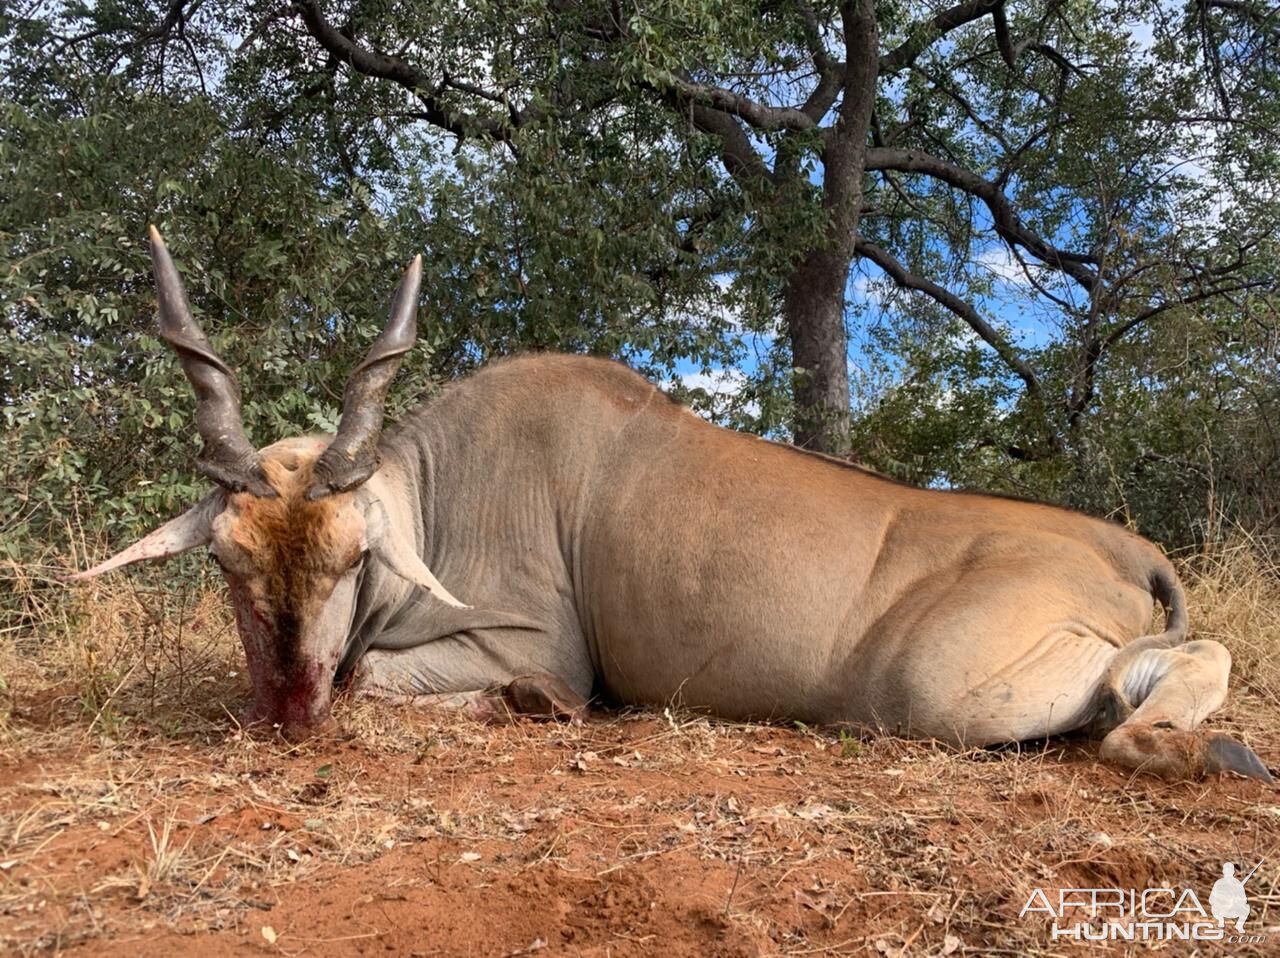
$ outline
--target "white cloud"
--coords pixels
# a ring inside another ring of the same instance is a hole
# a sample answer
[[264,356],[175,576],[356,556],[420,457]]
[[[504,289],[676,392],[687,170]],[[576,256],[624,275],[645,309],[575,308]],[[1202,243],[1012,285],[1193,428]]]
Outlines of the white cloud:
[[884,304],[892,287],[892,282],[886,278],[884,274],[877,269],[874,278],[867,270],[871,267],[867,260],[862,260],[855,270],[849,286],[850,297],[856,303],[863,303],[874,306],[879,306]]
[[979,253],[974,262],[978,268],[991,274],[999,281],[1016,286],[1029,286],[1030,282],[1020,263],[1007,246],[1001,242],[987,247]]
[[735,396],[741,391],[745,383],[745,375],[736,369],[722,368],[704,372],[697,372],[684,374],[677,377],[681,384],[690,389],[699,388],[715,396]]
[[1150,21],[1136,21],[1124,25],[1135,48],[1138,55],[1144,57],[1151,53],[1154,43],[1154,29]]
[[[677,383],[690,390],[696,389],[701,390],[707,395],[708,401],[697,405],[694,410],[705,418],[713,419],[727,412],[747,384],[747,377],[741,370],[730,368],[717,368],[704,372],[679,373],[662,384],[664,388],[670,388]],[[748,402],[741,408],[747,415],[758,416],[761,410],[756,402]]]

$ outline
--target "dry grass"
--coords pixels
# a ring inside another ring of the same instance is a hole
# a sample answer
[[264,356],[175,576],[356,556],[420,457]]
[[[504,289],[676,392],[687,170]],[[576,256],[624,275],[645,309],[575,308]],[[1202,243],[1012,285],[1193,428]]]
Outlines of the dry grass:
[[[1233,655],[1235,684],[1262,698],[1274,711],[1280,709],[1280,582],[1280,545],[1262,543],[1245,533],[1238,531],[1228,539],[1204,550],[1186,565],[1185,572],[1196,637],[1215,639],[1227,645]],[[1276,711],[1258,713],[1259,717],[1275,717]]]
[[[0,944],[20,953],[74,949],[147,955],[142,940],[210,955],[244,945],[288,954],[412,950],[401,929],[431,924],[448,954],[464,932],[479,954],[577,950],[595,954],[704,954],[1049,954],[1063,951],[1017,912],[1031,888],[1183,881],[1206,890],[1223,858],[1270,861],[1249,886],[1255,914],[1279,941],[1280,807],[1272,794],[1240,781],[1175,785],[1125,778],[1095,765],[1088,744],[1060,743],[962,755],[926,744],[716,722],[676,711],[604,714],[578,727],[524,723],[496,728],[364,701],[338,703],[345,737],[297,746],[241,734],[228,715],[245,698],[242,655],[220,591],[210,585],[166,586],[163,572],[63,590],[49,569],[0,567],[0,587],[12,595],[0,640]],[[1280,568],[1255,541],[1238,536],[1184,562],[1196,635],[1224,641],[1237,661],[1232,700],[1211,722],[1249,740],[1272,767],[1280,765]],[[323,892],[348,887],[359,908],[321,907]],[[494,913],[481,928],[449,917],[487,905]]]

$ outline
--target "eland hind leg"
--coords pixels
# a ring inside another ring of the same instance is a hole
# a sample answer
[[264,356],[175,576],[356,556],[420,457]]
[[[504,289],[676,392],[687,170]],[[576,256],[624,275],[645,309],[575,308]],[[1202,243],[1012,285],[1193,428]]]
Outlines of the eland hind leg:
[[1192,778],[1228,770],[1272,784],[1274,780],[1258,756],[1247,746],[1222,733],[1206,733],[1195,730],[1206,717],[1218,709],[1226,698],[1231,658],[1226,648],[1216,641],[1197,640],[1171,648],[1136,645],[1118,653],[1102,686],[1101,731],[1106,733],[1099,754],[1103,760],[1170,779]]
[[1088,724],[1096,705],[1096,688],[1104,675],[1113,647],[1093,635],[1054,630],[1017,658],[974,682],[982,673],[981,656],[971,656],[974,672],[962,673],[964,689],[958,694],[941,698],[949,704],[932,722],[931,736],[966,746],[986,746],[1001,743],[1041,739],[1079,729]]

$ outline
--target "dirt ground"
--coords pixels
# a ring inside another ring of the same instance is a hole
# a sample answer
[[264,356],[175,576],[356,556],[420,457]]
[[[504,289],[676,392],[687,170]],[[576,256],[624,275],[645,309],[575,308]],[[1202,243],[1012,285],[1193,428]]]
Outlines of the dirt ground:
[[[145,956],[246,954],[551,955],[1043,954],[1070,950],[1049,941],[1044,922],[1018,916],[1033,888],[1190,884],[1205,898],[1223,860],[1280,863],[1279,796],[1241,780],[1171,785],[1099,768],[1087,743],[964,755],[889,739],[855,741],[799,729],[723,725],[685,716],[610,713],[575,727],[526,723],[496,728],[369,702],[345,709],[346,734],[295,748],[225,730],[136,728],[122,741],[100,741],[79,751],[40,747],[49,729],[77,720],[78,703],[51,697],[23,704],[17,740],[0,765],[5,825],[0,865],[0,941],[15,952]],[[1249,882],[1257,924],[1280,947],[1274,864]],[[1231,948],[1233,954],[1276,954],[1261,944]],[[215,727],[220,709],[210,703],[204,718]]]
[[[197,597],[136,590],[125,595],[88,593],[58,629],[47,609],[43,644],[12,644],[0,666],[0,953],[126,956],[305,955],[503,956],[1034,955],[1081,953],[1081,946],[1051,939],[1044,914],[1019,915],[1037,887],[1053,901],[1062,888],[1192,887],[1204,904],[1225,860],[1258,870],[1248,883],[1251,942],[1201,945],[1199,954],[1276,955],[1280,949],[1280,792],[1236,778],[1180,783],[1131,776],[1097,764],[1094,742],[1066,740],[967,753],[889,738],[855,739],[826,730],[719,723],[683,712],[597,712],[579,726],[524,721],[496,726],[374,701],[339,701],[337,735],[296,746],[240,731],[230,716],[247,701],[243,662],[217,590]],[[1261,667],[1275,652],[1275,609],[1242,581],[1193,594],[1203,611],[1201,632],[1235,643],[1237,686],[1212,725],[1248,740],[1272,769],[1280,768],[1280,701]],[[1167,943],[1165,954],[1192,954],[1187,943]],[[1113,943],[1113,955],[1140,949]]]

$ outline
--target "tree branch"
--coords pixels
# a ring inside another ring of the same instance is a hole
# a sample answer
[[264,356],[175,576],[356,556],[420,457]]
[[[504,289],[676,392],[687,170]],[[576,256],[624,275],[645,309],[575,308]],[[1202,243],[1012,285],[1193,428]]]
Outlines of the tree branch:
[[719,139],[721,160],[730,176],[741,186],[748,189],[758,188],[761,182],[772,180],[772,173],[738,121],[733,116],[702,106],[690,104],[690,115],[693,123],[697,129]]
[[823,44],[818,19],[812,8],[802,4],[799,9],[804,23],[804,31],[809,50],[819,77],[818,82],[800,109],[816,123],[820,122],[834,104],[843,86],[846,69],[846,64],[832,58]]
[[1101,351],[1109,349],[1130,332],[1144,323],[1175,307],[1189,305],[1218,297],[1271,285],[1272,281],[1263,278],[1239,283],[1204,289],[1192,294],[1175,298],[1148,308],[1123,323],[1108,333],[1101,341]]
[[677,114],[687,115],[690,122],[698,131],[716,138],[719,142],[720,159],[732,179],[745,191],[750,191],[773,179],[773,175],[739,121],[729,114],[686,100],[674,90],[651,87]]
[[1022,250],[1016,246],[1008,246],[1009,251],[1017,262],[1023,275],[1031,286],[1042,296],[1062,309],[1066,314],[1070,314],[1074,307],[1071,303],[1047,289],[1035,274],[1022,254]]
[[1237,14],[1259,26],[1265,26],[1270,22],[1273,26],[1280,27],[1280,7],[1268,7],[1264,4],[1245,2],[1241,0],[1198,0],[1203,9],[1217,9]]
[[1026,152],[1044,137],[1058,130],[1060,117],[1055,117],[1055,121],[1044,125],[1030,134],[1024,141],[1011,151],[1007,151],[1002,160],[1001,169],[993,183],[998,189],[1003,190],[1009,179],[1018,168],[1018,162]]
[[1052,45],[1041,42],[1023,41],[1014,48],[1016,57],[1024,50],[1029,49],[1039,53],[1059,67],[1063,76],[1073,73],[1079,76],[1083,76],[1085,70],[1073,63]]
[[975,127],[998,143],[1006,155],[1014,154],[1014,150],[1001,131],[983,119],[966,98],[950,83],[918,66],[913,66],[913,70],[928,81],[932,87],[957,104]]
[[[189,0],[173,0],[164,17],[157,25],[139,36],[138,42],[143,43],[164,38],[177,25],[184,19],[184,8]],[[190,12],[194,12],[202,0],[195,0]]]
[[329,54],[363,75],[388,80],[412,92],[423,108],[414,116],[460,137],[477,136],[499,142],[510,142],[512,129],[538,118],[534,113],[513,113],[508,117],[480,116],[453,109],[438,97],[439,90],[426,75],[402,58],[364,47],[328,22],[321,11],[318,0],[295,0],[293,8],[309,33]]
[[[147,30],[133,30],[128,26],[117,24],[92,29],[70,37],[52,36],[59,42],[46,59],[55,61],[69,50],[84,42],[118,33],[132,34],[133,38],[128,44],[128,48],[137,48],[166,41],[171,33],[199,8],[203,0],[172,0],[161,20]],[[189,50],[198,70],[200,66],[193,50]],[[189,41],[184,37],[184,41],[190,49]]]
[[1029,395],[1040,398],[1042,390],[1039,378],[1033,369],[1018,355],[1014,349],[977,311],[972,305],[941,286],[923,277],[908,271],[906,267],[884,249],[860,237],[855,244],[855,251],[873,262],[890,277],[899,287],[923,293],[961,319],[985,342],[990,346],[1005,363],[1025,384]]
[[884,75],[893,74],[910,65],[932,44],[955,29],[992,13],[1003,6],[1004,0],[970,0],[943,11],[928,19],[916,23],[909,28],[907,39],[893,50],[880,57],[880,73]]
[[816,121],[803,109],[792,107],[773,107],[762,104],[750,98],[719,87],[701,84],[671,72],[663,71],[657,75],[654,85],[660,89],[676,93],[683,99],[740,118],[759,130],[789,129],[794,130],[810,130],[816,127]]
[[1003,60],[1010,69],[1016,69],[1019,51],[1015,49],[1010,33],[1003,1],[992,12],[993,24],[997,47]]
[[940,180],[981,200],[990,211],[997,234],[1010,243],[1020,245],[1044,263],[1069,275],[1091,294],[1099,284],[1097,273],[1086,264],[1096,264],[1097,260],[1093,254],[1060,250],[1024,226],[1009,200],[997,186],[979,175],[940,158],[919,151],[872,147],[867,149],[866,166],[867,171],[886,170],[923,174]]

